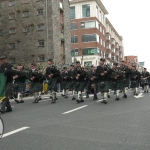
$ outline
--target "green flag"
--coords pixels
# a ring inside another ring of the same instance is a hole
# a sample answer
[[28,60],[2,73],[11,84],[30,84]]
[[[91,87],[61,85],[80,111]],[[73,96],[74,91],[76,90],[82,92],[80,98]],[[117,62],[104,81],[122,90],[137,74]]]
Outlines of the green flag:
[[0,73],[0,102],[6,98],[5,92],[6,88],[6,81],[7,77],[3,74],[5,73]]

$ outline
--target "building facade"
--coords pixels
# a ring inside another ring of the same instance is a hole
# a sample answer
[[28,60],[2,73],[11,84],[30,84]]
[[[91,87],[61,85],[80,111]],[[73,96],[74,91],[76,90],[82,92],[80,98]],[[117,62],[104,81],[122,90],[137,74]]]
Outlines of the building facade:
[[115,62],[119,62],[123,60],[124,60],[124,52],[123,41],[123,37],[118,34],[118,33],[111,23],[108,19],[107,17],[106,19],[106,44],[107,54],[107,58],[110,62],[112,64]]
[[68,0],[12,0],[8,1],[2,0],[0,2],[0,54],[4,54],[7,55],[8,59],[11,63],[20,63],[25,64],[33,62],[38,63],[38,62],[42,64],[50,58],[54,59],[54,63],[57,65],[71,62],[70,47],[70,33],[68,32],[70,29],[70,8]]
[[[93,65],[97,66],[99,62],[100,58],[102,58],[102,57],[106,59],[106,63],[111,63],[122,60],[123,59],[123,55],[121,50],[119,52],[119,48],[121,49],[122,48],[122,38],[111,25],[112,32],[109,32],[109,29],[110,23],[106,17],[108,13],[108,12],[105,7],[100,0],[70,0],[70,5],[71,33],[71,46],[72,62],[76,62],[74,61],[77,60],[81,61],[82,65],[85,66],[89,66]],[[106,43],[110,42],[114,37],[116,39],[114,44],[118,46],[113,48],[118,48],[118,51],[112,51],[113,46],[115,45],[111,44],[110,45],[110,49],[108,48],[107,47]],[[114,59],[114,53],[115,53],[117,52],[116,56],[117,55],[120,54],[120,56],[118,59]],[[108,34],[110,34],[110,40],[106,39]],[[117,34],[118,38],[113,34]],[[115,30],[113,33],[113,29]]]
[[137,67],[139,67],[138,58],[138,56],[130,55],[126,56],[124,56],[124,60],[129,67],[131,67],[133,65]]

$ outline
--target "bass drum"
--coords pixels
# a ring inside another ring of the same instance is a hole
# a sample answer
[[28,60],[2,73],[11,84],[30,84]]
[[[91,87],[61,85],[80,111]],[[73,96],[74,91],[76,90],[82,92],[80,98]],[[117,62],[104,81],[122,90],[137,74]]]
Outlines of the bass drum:
[[0,140],[2,138],[4,131],[4,124],[2,118],[0,116]]

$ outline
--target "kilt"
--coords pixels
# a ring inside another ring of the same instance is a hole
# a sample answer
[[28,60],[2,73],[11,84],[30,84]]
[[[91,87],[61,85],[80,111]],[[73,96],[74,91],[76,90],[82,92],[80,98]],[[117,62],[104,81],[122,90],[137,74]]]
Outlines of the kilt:
[[52,78],[54,79],[49,80],[48,85],[48,90],[54,89],[55,91],[57,84],[57,78]]
[[125,81],[122,81],[123,86],[122,84],[123,88],[125,87],[128,87],[129,88],[130,83],[130,79],[128,78],[126,78]]
[[40,82],[34,83],[32,82],[31,84],[30,93],[33,93],[42,91],[42,89],[43,83],[38,83]]
[[74,87],[76,92],[80,91],[83,92],[85,87],[85,81],[81,82],[77,82],[75,83],[75,87]]
[[16,82],[13,84],[13,91],[16,93],[20,92],[23,93],[25,92],[26,85],[24,84],[26,83]]
[[114,90],[121,90],[123,88],[123,84],[122,81],[112,81],[111,84],[111,89]]
[[139,81],[131,81],[131,87],[129,88],[134,88],[139,87]]
[[69,81],[62,81],[62,89],[69,89]]
[[75,89],[75,83],[77,82],[73,81],[69,81],[69,90],[71,90],[71,91]]
[[110,79],[108,82],[108,88],[111,89],[112,87],[112,81]]
[[[109,90],[109,81],[98,81],[98,92],[108,92]],[[103,87],[102,85],[103,83]]]

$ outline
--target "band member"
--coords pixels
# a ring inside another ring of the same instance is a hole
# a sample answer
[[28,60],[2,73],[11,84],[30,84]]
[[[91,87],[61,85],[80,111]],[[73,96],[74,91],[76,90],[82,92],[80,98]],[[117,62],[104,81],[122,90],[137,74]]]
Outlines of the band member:
[[42,74],[40,73],[39,72],[37,68],[36,69],[36,64],[32,63],[31,66],[31,70],[29,72],[29,76],[28,76],[31,83],[30,93],[32,93],[34,97],[34,99],[33,103],[38,103],[38,102],[40,99],[40,97],[42,89],[42,80],[41,82],[42,78]]
[[45,75],[48,81],[49,88],[50,92],[50,98],[52,98],[52,102],[50,103],[55,103],[57,98],[56,93],[57,79],[58,79],[60,75],[60,71],[53,65],[53,61],[54,60],[50,59],[48,61],[48,68],[47,66]]
[[75,95],[74,97],[75,93],[74,89],[75,83],[75,78],[74,65],[70,65],[70,70],[68,71],[69,79],[69,90],[72,91],[73,96],[72,100],[75,100]]
[[95,73],[96,73],[96,68],[93,66],[91,66],[90,77],[90,84],[91,92],[94,94],[93,99],[93,100],[97,100],[98,99],[97,94],[97,81],[98,83],[97,77]]
[[127,88],[129,88],[130,81],[130,77],[131,69],[127,66],[125,65],[125,61],[122,61],[120,67],[121,72],[122,70],[123,76],[123,81],[122,79],[123,88],[120,90],[123,90],[123,95],[124,93],[123,98],[127,98]]
[[111,72],[108,70],[107,69],[104,65],[105,59],[103,58],[101,58],[99,64],[99,65],[96,70],[96,75],[98,78],[98,92],[101,92],[101,94],[103,98],[102,102],[101,103],[107,104],[107,93],[109,89],[109,79],[108,75],[109,76]]
[[142,70],[141,78],[141,82],[144,87],[144,93],[146,93],[147,92],[148,94],[148,87],[149,87],[148,83],[148,79],[150,76],[149,72],[147,72],[147,68],[144,68],[143,72]]
[[67,67],[64,67],[63,70],[62,74],[61,72],[62,84],[62,88],[64,91],[64,98],[68,98],[69,88],[69,75],[67,69]]
[[[0,56],[0,73],[5,73],[3,74],[7,77],[6,82],[5,96],[6,96],[4,100],[2,101],[0,111],[2,113],[7,112],[11,112],[12,110],[12,108],[9,101],[10,96],[12,87],[13,79],[13,75],[14,75],[13,73],[12,66],[11,64],[7,62],[7,57],[3,55],[4,56]],[[5,109],[6,106],[6,111]]]
[[23,66],[20,64],[17,65],[17,71],[16,69],[15,73],[13,77],[14,81],[14,92],[15,102],[18,103],[24,103],[23,99],[23,95],[25,91],[25,86],[26,74],[23,70]]
[[114,90],[116,95],[116,99],[114,99],[118,101],[119,99],[119,92],[121,88],[122,90],[122,77],[123,79],[122,71],[121,73],[118,67],[117,69],[118,63],[114,63],[113,65],[112,74],[111,72],[112,86],[112,90]]
[[76,67],[74,71],[75,71],[75,76],[76,80],[75,89],[76,94],[78,94],[78,98],[77,101],[76,99],[77,103],[84,102],[83,98],[83,94],[85,82],[86,73],[85,72],[81,67],[81,65],[79,61],[76,61]]
[[84,80],[85,80],[85,90],[86,98],[89,98],[89,94],[90,82],[89,73],[88,68],[84,68],[84,70],[86,74],[86,76]]
[[136,95],[137,97],[138,93],[139,81],[139,80],[141,77],[141,75],[139,71],[137,71],[135,66],[132,66],[130,77],[131,81],[131,87],[129,88],[132,88],[134,93],[134,95]]

